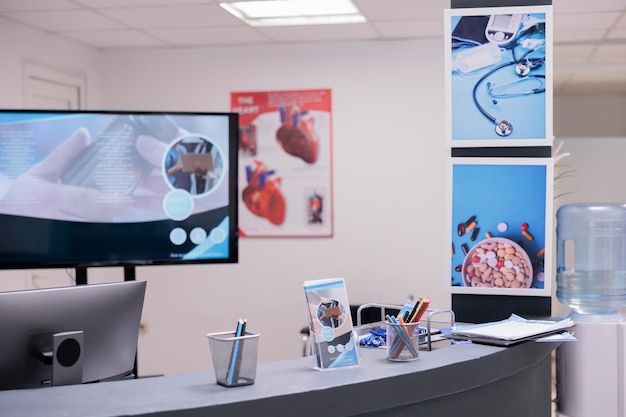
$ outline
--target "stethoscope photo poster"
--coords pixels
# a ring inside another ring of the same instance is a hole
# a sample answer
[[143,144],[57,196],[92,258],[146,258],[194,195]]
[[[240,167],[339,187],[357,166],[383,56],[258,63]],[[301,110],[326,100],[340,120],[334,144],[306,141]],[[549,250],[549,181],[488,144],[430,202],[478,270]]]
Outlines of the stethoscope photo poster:
[[449,143],[454,147],[491,146],[541,146],[550,145],[552,141],[552,6],[508,7],[446,10],[445,27],[446,50],[447,134]]

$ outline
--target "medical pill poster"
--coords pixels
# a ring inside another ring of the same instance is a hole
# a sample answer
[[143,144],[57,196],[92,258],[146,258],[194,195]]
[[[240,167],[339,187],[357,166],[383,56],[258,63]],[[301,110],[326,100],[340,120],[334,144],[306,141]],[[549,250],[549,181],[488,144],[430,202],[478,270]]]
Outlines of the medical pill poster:
[[534,6],[530,7],[506,7],[459,9],[446,10],[444,19],[446,103],[446,139],[450,147],[503,146],[550,146],[553,140],[552,99],[553,90],[552,83],[552,6]]
[[449,287],[453,293],[544,295],[551,295],[552,267],[553,162],[551,158],[449,158],[448,167],[452,185],[447,200],[449,218],[446,244],[447,260],[446,275],[449,279]]
[[332,237],[333,232],[332,157],[332,130],[331,89],[258,92],[231,92],[231,111],[239,113],[240,133],[239,156],[239,229],[241,237]]

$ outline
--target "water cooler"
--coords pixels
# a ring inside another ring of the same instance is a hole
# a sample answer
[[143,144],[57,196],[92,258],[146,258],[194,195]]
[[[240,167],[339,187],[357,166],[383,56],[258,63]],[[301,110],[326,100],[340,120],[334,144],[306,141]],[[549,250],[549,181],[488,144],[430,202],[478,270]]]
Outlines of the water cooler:
[[557,410],[560,417],[625,417],[626,377],[626,274],[626,204],[566,204],[557,210],[557,297],[559,301],[572,309],[570,316],[576,324],[573,330],[577,342],[565,342],[556,350]]

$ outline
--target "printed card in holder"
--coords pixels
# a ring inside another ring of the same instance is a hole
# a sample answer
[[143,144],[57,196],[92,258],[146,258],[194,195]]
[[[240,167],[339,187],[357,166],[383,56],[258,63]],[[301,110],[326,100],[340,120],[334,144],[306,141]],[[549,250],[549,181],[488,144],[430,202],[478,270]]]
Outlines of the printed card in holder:
[[358,345],[353,330],[352,320],[344,278],[335,278],[331,279],[311,280],[303,282],[308,306],[311,333],[310,338],[316,362],[315,368],[321,370],[346,366],[354,366],[359,364]]

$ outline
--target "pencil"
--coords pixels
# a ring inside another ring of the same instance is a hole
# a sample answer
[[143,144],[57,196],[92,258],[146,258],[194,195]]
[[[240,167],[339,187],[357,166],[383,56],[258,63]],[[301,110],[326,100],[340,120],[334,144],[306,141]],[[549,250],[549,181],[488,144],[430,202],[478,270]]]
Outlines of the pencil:
[[414,322],[419,322],[422,318],[428,307],[430,303],[430,298],[428,297],[424,297],[423,302],[421,308],[417,311],[416,316],[413,321]]
[[416,305],[409,319],[410,324],[411,323],[416,321],[417,316],[419,313],[423,308],[424,302],[425,302],[423,297],[420,297],[420,299],[419,303],[416,303]]

